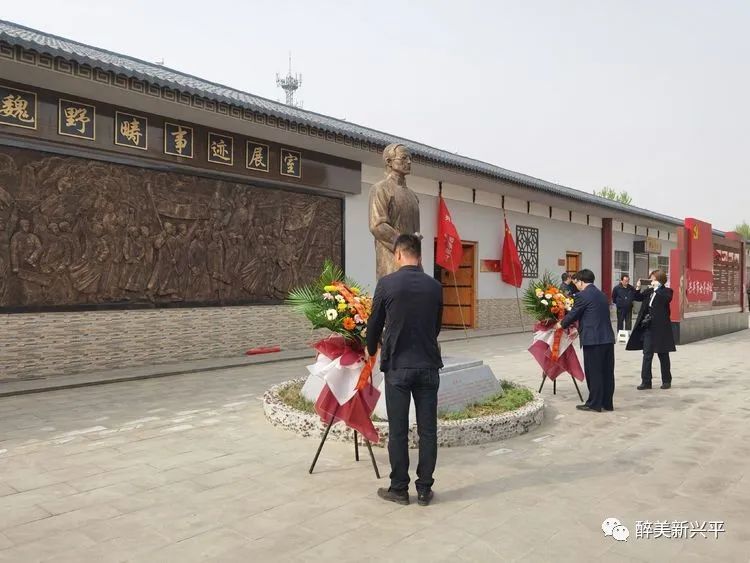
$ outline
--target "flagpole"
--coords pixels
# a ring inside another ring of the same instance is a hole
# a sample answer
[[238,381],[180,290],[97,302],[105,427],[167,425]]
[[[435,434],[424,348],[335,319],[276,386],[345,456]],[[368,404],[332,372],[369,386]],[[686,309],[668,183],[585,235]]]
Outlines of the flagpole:
[[[516,279],[516,271],[513,267],[513,279],[515,290],[517,303],[519,314],[519,321],[523,332],[525,332],[525,326],[523,321],[523,317],[519,294],[517,284],[519,280]],[[507,229],[507,213],[503,207],[504,228]]]
[[521,304],[520,305],[520,300],[518,292],[518,287],[515,287],[516,293],[517,304],[518,306],[520,323],[522,328],[522,331],[525,332],[525,326],[523,322]]
[[[462,326],[465,335],[465,339],[469,339],[468,333],[465,322],[462,308],[461,301],[458,289],[456,273],[458,270],[457,268],[455,271],[451,272],[453,276],[454,280],[454,286],[456,293],[457,303],[459,310]],[[451,255],[451,263],[453,266],[453,260]]]

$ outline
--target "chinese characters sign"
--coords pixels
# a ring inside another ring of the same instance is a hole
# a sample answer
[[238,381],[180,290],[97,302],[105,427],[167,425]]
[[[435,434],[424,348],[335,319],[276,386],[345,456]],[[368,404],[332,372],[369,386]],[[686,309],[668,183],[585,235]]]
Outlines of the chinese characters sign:
[[301,158],[301,153],[290,149],[282,148],[280,152],[280,175],[298,178],[301,178],[301,169],[302,165]]
[[714,249],[713,258],[713,282],[715,290],[715,295],[714,304],[719,306],[724,305],[739,305],[741,297],[741,258],[739,250],[733,248],[728,246],[722,246],[716,245]]
[[256,171],[269,172],[270,168],[269,163],[270,153],[270,149],[268,145],[258,143],[251,141],[247,141],[246,146],[246,166],[248,169]]
[[123,146],[145,150],[148,148],[148,123],[147,118],[127,113],[120,112],[116,112],[115,117],[115,144]]
[[[105,150],[127,148],[148,152],[153,157],[174,162],[174,157],[193,160],[192,165],[215,168],[214,163],[248,176],[268,175],[273,178],[299,183],[303,176],[303,155],[301,150],[247,137],[237,133],[215,131],[185,122],[171,122],[159,116],[134,113],[127,109],[102,103],[85,102],[56,93],[43,91],[35,92],[0,83],[0,124],[34,130],[43,140],[61,143],[73,139],[92,141],[96,147]],[[322,168],[332,168],[347,174],[358,174],[359,167],[350,162],[332,162],[329,158]],[[328,182],[325,175],[317,174],[318,167],[305,179],[315,184]],[[235,141],[237,141],[237,162],[235,162]],[[161,128],[164,142],[158,139]],[[153,140],[154,134],[158,137],[155,147]]]
[[0,124],[31,129],[36,129],[37,125],[37,97],[35,93],[10,88],[0,85]]
[[713,273],[710,271],[705,271],[688,269],[686,272],[686,296],[689,302],[711,302],[713,298],[714,282]]
[[193,158],[193,139],[194,141],[193,130],[191,127],[165,122],[164,127],[164,153],[189,158]]
[[233,164],[233,137],[222,135],[210,132],[208,135],[208,161],[214,163],[222,164],[232,166]]
[[95,140],[95,107],[90,105],[68,100],[59,98],[58,125],[58,134],[75,137],[91,140]]

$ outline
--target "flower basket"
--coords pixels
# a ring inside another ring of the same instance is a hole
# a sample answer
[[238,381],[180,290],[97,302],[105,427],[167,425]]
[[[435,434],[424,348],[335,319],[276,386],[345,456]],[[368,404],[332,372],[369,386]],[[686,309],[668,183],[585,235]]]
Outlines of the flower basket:
[[578,335],[577,329],[574,325],[566,329],[556,329],[555,327],[573,307],[574,299],[563,292],[554,283],[550,274],[546,272],[542,278],[531,283],[524,293],[523,302],[528,314],[536,320],[532,344],[528,350],[537,361],[546,376],[554,381],[561,374],[567,372],[580,381],[584,381],[584,374],[573,345]]
[[345,279],[341,270],[330,261],[326,261],[321,276],[315,283],[291,291],[286,301],[307,317],[314,329],[326,329],[333,334],[316,342],[313,346],[317,352],[315,364],[307,367],[309,376],[302,391],[305,396],[317,396],[315,408],[322,421],[327,424],[342,422],[360,433],[371,442],[377,443],[380,437],[370,418],[380,396],[377,388],[379,381],[373,382],[373,370],[375,358],[365,359],[366,334],[366,324],[371,312],[372,300],[355,281]]

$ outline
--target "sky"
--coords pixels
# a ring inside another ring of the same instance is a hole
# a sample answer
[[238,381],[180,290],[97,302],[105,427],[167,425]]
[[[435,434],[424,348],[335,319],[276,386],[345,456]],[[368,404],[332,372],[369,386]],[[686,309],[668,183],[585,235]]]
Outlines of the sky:
[[698,217],[725,231],[750,218],[750,110],[750,72],[750,3],[745,0],[526,0],[411,0],[399,2],[311,0],[238,1],[40,1],[4,3],[0,18],[149,61],[164,60],[165,66],[275,100],[283,100],[283,93],[275,84],[276,73],[286,73],[291,51],[293,70],[304,75],[299,97],[306,108],[588,192],[607,186],[630,193],[635,205],[677,217]]

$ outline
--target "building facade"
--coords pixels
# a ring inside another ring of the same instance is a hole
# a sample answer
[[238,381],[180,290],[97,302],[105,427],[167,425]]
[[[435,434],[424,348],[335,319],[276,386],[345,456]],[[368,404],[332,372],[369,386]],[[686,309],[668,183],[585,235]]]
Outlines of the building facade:
[[[491,330],[529,327],[529,320],[520,318],[515,289],[502,282],[495,266],[500,257],[505,217],[516,239],[526,279],[589,267],[608,291],[623,272],[640,279],[657,267],[671,271],[679,285],[686,262],[686,225],[683,220],[621,204],[328,117],[279,104],[148,63],[0,21],[0,341],[0,379],[43,376],[234,355],[256,346],[305,347],[312,337],[306,323],[281,303],[288,290],[315,277],[327,257],[343,265],[348,275],[375,288],[374,246],[367,224],[369,188],[383,177],[382,149],[397,141],[411,148],[415,161],[407,183],[419,195],[425,268],[443,282],[447,325]],[[433,268],[438,196],[444,196],[465,245],[463,264],[455,278]],[[720,277],[722,309],[681,310],[681,315],[721,312],[742,315],[741,292],[733,275]],[[744,244],[711,230],[721,257],[744,271]]]

